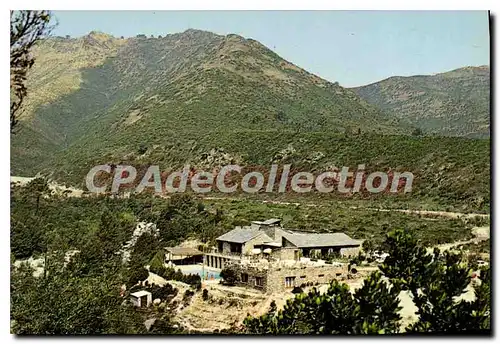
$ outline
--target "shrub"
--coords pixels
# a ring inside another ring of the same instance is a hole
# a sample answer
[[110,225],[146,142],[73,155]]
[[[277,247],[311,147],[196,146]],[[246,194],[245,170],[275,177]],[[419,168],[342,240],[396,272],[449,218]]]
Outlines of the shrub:
[[148,289],[152,294],[153,299],[167,300],[170,297],[175,297],[176,294],[177,296],[178,291],[177,289],[172,286],[172,285],[167,283],[163,286],[153,285],[148,288]]
[[186,301],[190,299],[194,294],[194,292],[193,291],[188,289],[189,290],[186,290],[183,296],[183,301]]
[[150,262],[149,270],[154,273],[160,276],[164,276],[166,268],[165,267],[163,261],[164,254],[162,250],[158,251]]
[[152,263],[150,267],[151,271],[156,273],[167,280],[174,280],[186,283],[198,290],[202,289],[201,288],[201,277],[196,274],[192,274],[186,275],[182,273],[180,269],[176,270],[170,267],[161,266],[161,267],[156,266],[154,267]]

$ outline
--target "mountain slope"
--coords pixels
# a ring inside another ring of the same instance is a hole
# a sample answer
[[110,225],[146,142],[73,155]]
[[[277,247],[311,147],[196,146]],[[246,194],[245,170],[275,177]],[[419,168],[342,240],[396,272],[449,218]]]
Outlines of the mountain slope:
[[[117,39],[105,34],[93,32],[82,38],[51,38],[39,46],[36,52],[37,62],[30,76],[28,110],[22,124],[31,129],[22,131],[12,139],[13,150],[20,151],[19,147],[32,139],[31,131],[35,131],[56,146],[61,159],[97,154],[108,155],[118,158],[135,154],[140,145],[152,146],[172,143],[166,133],[190,140],[198,140],[210,133],[222,131],[268,130],[272,128],[278,130],[337,132],[353,130],[399,133],[409,130],[362,100],[353,92],[317,77],[286,61],[256,41],[235,35],[222,36],[198,30],[188,31],[159,38],[138,37],[126,39]],[[35,171],[43,166],[50,166],[49,160],[38,166],[38,159],[30,158],[18,163],[24,157],[18,156],[13,161],[12,170],[20,174]]]
[[[383,112],[359,97],[355,92],[324,80],[286,61],[258,42],[235,35],[223,36],[195,29],[159,38],[136,37],[123,40],[95,32],[80,38],[53,38],[41,43],[36,52],[38,60],[29,76],[29,103],[17,134],[11,140],[11,174],[31,177],[40,171],[61,182],[84,187],[84,178],[91,167],[101,164],[134,164],[142,173],[144,166],[159,165],[162,171],[177,169],[187,163],[200,170],[235,163],[248,167],[268,170],[271,163],[290,164],[305,171],[322,172],[333,167],[366,165],[366,171],[412,171],[415,175],[415,191],[410,195],[374,195],[380,199],[397,202],[418,201],[424,204],[458,207],[462,210],[484,210],[489,208],[489,140],[433,137],[413,137],[409,135],[414,128],[392,115]],[[294,197],[276,194],[272,197]],[[343,197],[328,194],[324,197]]]
[[369,85],[353,88],[358,95],[368,102],[390,113],[397,118],[405,120],[427,133],[449,136],[482,137],[489,137],[490,113],[489,109],[490,87],[490,70],[488,66],[466,67],[444,73],[428,76],[392,77]]

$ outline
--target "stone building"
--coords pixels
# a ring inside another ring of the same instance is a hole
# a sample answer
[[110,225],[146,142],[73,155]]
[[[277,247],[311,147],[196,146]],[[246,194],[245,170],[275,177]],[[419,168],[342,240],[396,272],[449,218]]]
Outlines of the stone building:
[[217,251],[205,254],[205,262],[208,266],[222,269],[228,262],[260,258],[268,259],[273,261],[282,260],[293,260],[298,261],[301,257],[320,258],[330,255],[347,256],[355,256],[359,251],[362,242],[353,239],[343,233],[315,233],[289,229],[284,229],[281,225],[279,219],[272,219],[265,221],[253,221],[251,226],[237,227],[231,231],[217,238]]
[[293,290],[294,287],[303,287],[323,284],[327,284],[334,279],[343,279],[347,277],[348,271],[348,265],[344,263],[335,263],[315,262],[311,261],[306,258],[296,262],[294,261],[268,262],[260,261],[256,262],[244,261],[230,263],[237,272],[237,285],[248,287],[260,290],[266,293],[280,293],[289,290]]
[[280,219],[272,219],[264,221],[253,221],[250,226],[238,227],[227,233],[217,238],[217,249],[209,253],[205,253],[204,263],[210,267],[222,269],[230,264],[234,265],[238,270],[238,284],[255,288],[267,292],[277,292],[298,286],[327,283],[333,279],[344,278],[347,274],[347,264],[333,263],[332,257],[350,256],[357,255],[360,249],[361,242],[353,239],[343,233],[314,233],[282,228]]

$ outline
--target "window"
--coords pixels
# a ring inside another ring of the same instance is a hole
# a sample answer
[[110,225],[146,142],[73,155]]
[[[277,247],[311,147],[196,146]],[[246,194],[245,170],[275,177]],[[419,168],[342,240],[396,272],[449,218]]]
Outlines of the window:
[[286,277],[285,280],[285,287],[290,288],[295,286],[295,276],[291,277]]
[[263,286],[263,278],[261,277],[255,277],[255,285],[258,286]]
[[320,277],[320,278],[325,276],[323,275],[325,274],[321,274],[317,276]]
[[230,252],[233,253],[241,253],[242,251],[242,245],[240,244],[234,243],[230,243]]
[[301,279],[305,279],[306,278],[305,274],[304,276],[300,276]]
[[241,275],[241,278],[242,282],[247,283],[248,281],[248,274],[244,273]]

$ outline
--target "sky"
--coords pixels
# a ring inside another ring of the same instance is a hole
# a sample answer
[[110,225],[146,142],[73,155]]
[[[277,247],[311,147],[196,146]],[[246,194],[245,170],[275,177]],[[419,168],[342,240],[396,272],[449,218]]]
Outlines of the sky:
[[54,31],[54,35],[77,37],[95,30],[118,36],[128,37],[142,34],[159,36],[185,31],[190,28],[210,31],[219,34],[233,33],[258,40],[287,60],[323,78],[346,87],[360,86],[398,75],[403,76],[439,73],[466,66],[489,65],[489,20],[487,11],[194,11],[53,11],[59,23]]

